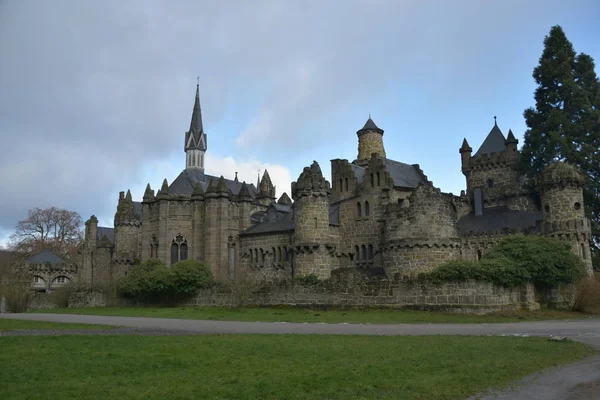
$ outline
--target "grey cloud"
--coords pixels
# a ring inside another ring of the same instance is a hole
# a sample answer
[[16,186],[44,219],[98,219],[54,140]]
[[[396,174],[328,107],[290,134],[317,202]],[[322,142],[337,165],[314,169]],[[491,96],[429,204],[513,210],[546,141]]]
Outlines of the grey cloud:
[[[242,134],[238,142],[243,149],[268,162],[268,153],[261,150],[266,142],[288,157],[308,151],[308,143],[299,134],[307,120],[319,120],[343,105],[377,102],[377,93],[392,80],[406,80],[432,91],[444,90],[449,74],[471,74],[460,69],[465,60],[475,62],[485,46],[484,36],[472,32],[506,29],[506,18],[525,6],[519,1],[507,1],[495,6],[481,6],[478,1],[464,1],[462,6],[440,7],[438,1],[284,1],[274,0],[226,2],[222,1],[41,1],[26,0],[0,2],[0,136],[0,182],[5,194],[0,197],[0,228],[11,229],[30,207],[56,205],[76,210],[84,214],[114,212],[115,189],[128,187],[142,175],[143,160],[163,159],[170,153],[181,150],[181,137],[189,117],[195,75],[201,74],[203,105],[208,123],[222,119],[228,107],[241,92],[256,93],[258,109],[254,119],[249,120],[245,132],[260,132],[251,150]],[[495,18],[483,19],[480,14],[491,13]]]

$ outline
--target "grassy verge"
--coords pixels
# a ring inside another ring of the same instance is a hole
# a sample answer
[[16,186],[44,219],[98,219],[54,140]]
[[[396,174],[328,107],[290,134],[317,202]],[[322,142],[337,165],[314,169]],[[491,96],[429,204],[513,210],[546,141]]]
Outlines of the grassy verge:
[[10,319],[0,319],[0,331],[19,330],[78,330],[86,329],[84,330],[93,329],[110,329],[115,327],[103,325],[80,324],[60,323],[41,321],[18,320]]
[[556,319],[582,319],[590,316],[586,314],[568,311],[548,310],[542,310],[533,312],[523,311],[508,312],[485,315],[456,314],[422,311],[379,309],[357,310],[314,310],[298,308],[242,308],[238,309],[219,307],[186,307],[160,308],[116,307],[114,308],[68,308],[47,310],[43,312],[55,313],[112,316],[149,317],[209,320],[283,322],[334,323],[369,323],[373,324],[406,323],[492,323],[530,321]]
[[559,343],[537,338],[480,337],[391,337],[252,335],[209,335],[203,336],[156,337],[109,336],[101,337],[14,337],[0,338],[2,346],[0,383],[4,400],[56,398],[65,399],[167,399],[392,399],[462,399],[491,387],[501,387],[532,372],[551,366],[572,361],[593,353],[588,347],[576,342]]

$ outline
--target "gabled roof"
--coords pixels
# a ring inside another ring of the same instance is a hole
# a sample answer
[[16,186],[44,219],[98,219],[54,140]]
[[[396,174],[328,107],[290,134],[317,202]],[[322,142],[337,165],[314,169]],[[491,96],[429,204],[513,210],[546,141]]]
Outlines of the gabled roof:
[[475,154],[474,157],[480,156],[484,154],[497,153],[506,151],[505,138],[495,121],[494,126],[480,147]]
[[[396,187],[415,188],[421,183],[427,185],[431,185],[422,174],[415,166],[388,159],[384,160],[386,168]],[[358,182],[361,183],[364,181],[364,176],[366,172],[366,168],[351,163],[350,165]]]
[[[211,178],[217,181],[221,178],[205,174],[201,169],[184,169],[179,175],[171,184],[169,187],[169,194],[190,195],[192,194],[197,182],[199,182],[203,191],[206,192]],[[243,182],[225,179],[225,182],[229,191],[234,195],[239,194]],[[257,190],[253,184],[246,184],[249,192],[252,198],[256,197]]]
[[29,263],[50,263],[55,264],[62,263],[66,263],[66,261],[49,250],[45,249],[33,256],[26,261]]

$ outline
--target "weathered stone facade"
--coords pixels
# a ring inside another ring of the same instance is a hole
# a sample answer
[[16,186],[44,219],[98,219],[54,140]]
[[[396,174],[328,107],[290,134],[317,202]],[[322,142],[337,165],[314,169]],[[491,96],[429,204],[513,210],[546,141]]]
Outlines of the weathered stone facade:
[[322,279],[329,278],[334,270],[341,268],[355,268],[390,277],[411,275],[430,270],[447,261],[460,259],[477,260],[506,235],[520,233],[552,236],[568,241],[591,269],[589,221],[585,218],[582,190],[584,179],[572,166],[559,163],[549,166],[534,183],[519,175],[517,168],[520,156],[515,138],[511,131],[505,138],[496,123],[475,155],[465,138],[459,151],[467,188],[459,195],[443,193],[430,182],[418,164],[410,165],[386,158],[382,131],[371,119],[357,132],[358,152],[356,160],[331,159],[331,184],[323,176],[317,162],[305,168],[291,188],[292,201],[285,192],[276,202],[275,188],[266,170],[256,186],[238,180],[206,175],[203,170],[207,139],[202,124],[197,91],[190,129],[185,135],[186,169],[169,185],[166,178],[157,194],[148,186],[141,202],[134,202],[129,192],[120,192],[113,228],[98,227],[96,218],[92,217],[86,224],[86,240],[82,248],[81,277],[86,283],[113,280],[125,274],[135,261],[158,258],[170,266],[179,260],[194,259],[207,264],[218,279],[235,277],[240,271],[261,279],[281,280],[313,274]]

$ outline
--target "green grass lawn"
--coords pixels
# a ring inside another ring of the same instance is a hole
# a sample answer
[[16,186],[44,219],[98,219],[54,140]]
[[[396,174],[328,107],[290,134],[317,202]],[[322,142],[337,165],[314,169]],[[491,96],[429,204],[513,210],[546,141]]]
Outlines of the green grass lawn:
[[575,342],[551,342],[542,338],[429,336],[423,337],[398,337],[262,335],[203,335],[199,336],[168,336],[156,337],[122,336],[0,337],[0,354],[2,399],[135,399],[455,399],[462,399],[491,387],[502,387],[517,379],[543,368],[569,362],[594,353],[590,348]]
[[422,311],[384,309],[353,310],[314,310],[299,308],[242,308],[238,309],[221,307],[182,307],[164,308],[117,307],[113,308],[73,308],[53,309],[36,312],[114,316],[127,316],[214,320],[282,322],[368,323],[375,324],[406,323],[488,323],[513,322],[558,319],[587,319],[589,315],[575,312],[552,310],[543,310],[532,312],[524,311],[500,313],[489,315],[479,315],[457,314]]
[[17,320],[11,319],[2,319],[0,321],[0,331],[17,330],[38,330],[42,329],[57,330],[91,329],[110,329],[115,327],[103,325],[80,324],[60,323],[40,321]]

